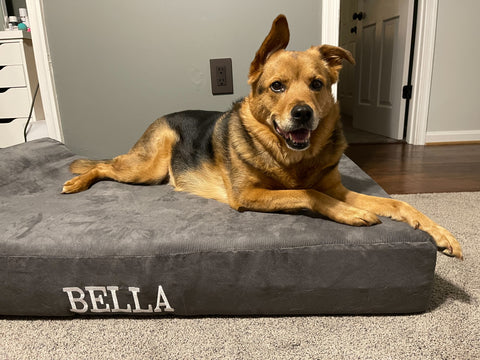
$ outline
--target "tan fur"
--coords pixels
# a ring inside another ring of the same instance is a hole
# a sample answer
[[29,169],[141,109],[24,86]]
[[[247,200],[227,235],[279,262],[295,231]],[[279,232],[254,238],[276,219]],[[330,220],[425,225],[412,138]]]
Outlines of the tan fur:
[[[286,17],[280,15],[273,23],[270,32],[257,52],[251,64],[249,74],[250,94],[230,111],[217,119],[211,138],[213,156],[208,156],[196,167],[183,166],[180,172],[172,169],[173,151],[182,135],[172,129],[163,117],[151,125],[129,153],[108,161],[78,160],[71,165],[72,172],[81,174],[64,184],[63,193],[71,193],[85,190],[95,182],[107,178],[123,182],[155,184],[169,181],[176,189],[227,203],[234,209],[273,212],[279,211],[292,212],[303,209],[309,209],[338,222],[355,226],[372,225],[380,222],[377,216],[387,216],[428,232],[446,255],[463,258],[461,247],[451,234],[416,209],[401,201],[358,194],[347,189],[342,185],[338,164],[346,145],[339,117],[339,107],[332,96],[331,87],[338,79],[343,59],[355,63],[349,51],[334,46],[326,45],[313,47],[303,52],[284,51],[290,38]],[[295,117],[294,110],[299,107],[311,110],[305,118]]]
[[219,168],[213,164],[208,163],[204,163],[197,169],[189,171],[175,179],[175,189],[178,191],[185,191],[202,197],[209,198],[228,204],[228,196],[223,182],[223,178]]
[[103,179],[111,179],[125,183],[156,184],[162,183],[168,179],[172,146],[178,141],[178,134],[169,128],[163,119],[159,119],[150,126],[128,154],[119,156],[111,160],[103,161],[95,161],[83,159],[74,161],[70,166],[71,171],[80,175],[66,182],[63,187],[62,193],[73,193],[83,191],[87,189],[96,182]]

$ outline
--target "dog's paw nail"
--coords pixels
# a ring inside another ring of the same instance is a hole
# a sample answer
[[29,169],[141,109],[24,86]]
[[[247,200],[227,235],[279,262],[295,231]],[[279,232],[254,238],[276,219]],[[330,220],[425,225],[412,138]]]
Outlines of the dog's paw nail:
[[454,257],[455,255],[453,254],[451,249],[445,248],[447,249],[442,250],[442,252],[443,254],[448,256],[450,257]]
[[456,251],[451,248],[446,248],[440,251],[446,256],[458,258],[460,260],[464,260],[464,258],[463,254],[461,250]]
[[370,226],[378,224],[382,223],[381,222],[381,221],[376,215],[372,214],[367,214],[368,216],[361,217],[360,219],[362,222],[362,224],[360,225],[366,226]]

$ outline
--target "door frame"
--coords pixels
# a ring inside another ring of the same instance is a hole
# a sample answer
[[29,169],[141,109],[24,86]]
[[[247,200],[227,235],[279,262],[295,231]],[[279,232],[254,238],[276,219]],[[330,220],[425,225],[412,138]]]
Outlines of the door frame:
[[[416,145],[425,145],[427,128],[433,65],[435,39],[437,18],[438,0],[418,0],[417,23],[412,74],[412,97],[410,101],[406,137],[406,143]],[[321,20],[322,28],[322,43],[334,45],[338,45],[340,13],[340,0],[322,0]],[[333,94],[336,96],[336,87]]]
[[32,30],[31,35],[38,77],[38,82],[42,98],[48,136],[53,139],[63,142],[64,141],[57,98],[49,49],[45,26],[43,10],[43,0],[26,0],[30,23]]

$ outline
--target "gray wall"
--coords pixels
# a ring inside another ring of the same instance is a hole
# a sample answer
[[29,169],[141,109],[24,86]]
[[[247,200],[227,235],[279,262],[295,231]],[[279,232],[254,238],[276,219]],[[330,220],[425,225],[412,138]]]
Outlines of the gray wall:
[[[236,1],[214,0],[139,1],[97,0],[46,0],[44,4],[45,18],[60,112],[66,144],[76,153],[94,158],[107,158],[126,152],[141,135],[150,122],[163,114],[186,109],[227,110],[233,101],[248,94],[247,77],[249,65],[257,49],[269,31],[272,20],[280,13],[286,14],[290,24],[291,38],[289,49],[302,50],[321,42],[321,1],[317,0],[246,0]],[[235,95],[211,96],[209,58],[232,57]]]
[[480,13],[480,0],[439,0],[434,63],[427,131],[445,131],[480,130],[479,100],[480,92],[480,73],[475,61],[480,58],[480,48],[478,40],[478,17]]

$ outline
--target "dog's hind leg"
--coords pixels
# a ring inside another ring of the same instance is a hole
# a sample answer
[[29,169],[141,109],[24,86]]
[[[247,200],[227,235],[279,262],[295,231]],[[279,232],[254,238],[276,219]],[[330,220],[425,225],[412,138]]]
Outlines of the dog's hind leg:
[[91,170],[97,165],[103,163],[110,163],[114,160],[95,160],[83,159],[79,159],[72,162],[69,167],[71,173],[80,175],[85,173]]
[[79,175],[66,182],[63,186],[62,193],[74,193],[86,190],[95,183],[104,179],[109,179],[125,183],[146,184],[158,184],[168,180],[172,148],[178,140],[178,134],[168,126],[165,120],[162,118],[154,122],[146,131],[134,146],[127,154],[119,156],[111,160],[100,161],[83,159],[76,160],[70,166],[71,172]]

